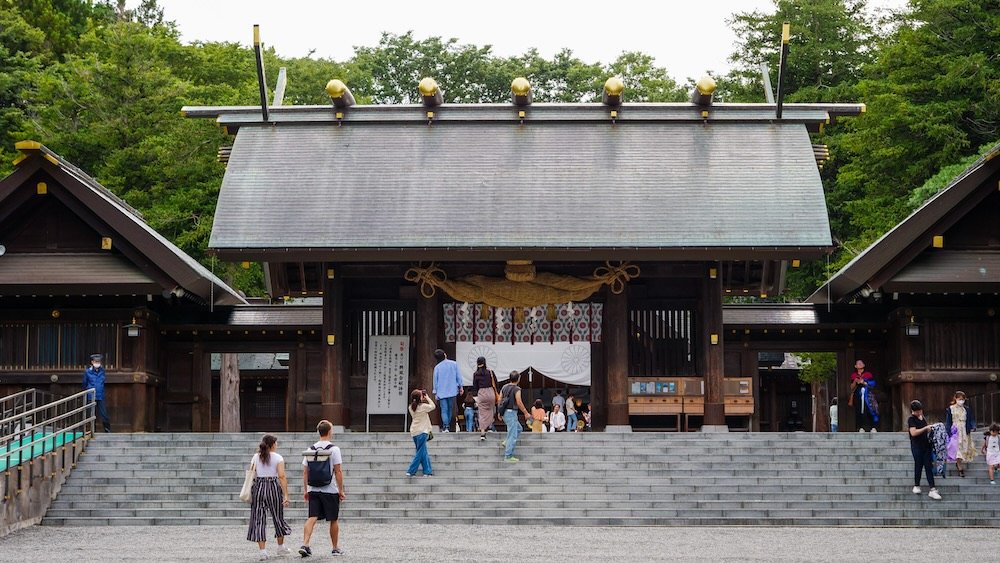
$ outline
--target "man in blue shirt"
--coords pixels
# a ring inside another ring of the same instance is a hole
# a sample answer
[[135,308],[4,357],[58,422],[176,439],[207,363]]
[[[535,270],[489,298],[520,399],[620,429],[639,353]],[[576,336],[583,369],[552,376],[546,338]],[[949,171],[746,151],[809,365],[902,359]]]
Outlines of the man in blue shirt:
[[455,405],[455,397],[463,393],[463,383],[457,362],[448,359],[446,353],[440,349],[434,350],[434,356],[438,362],[434,369],[433,378],[433,392],[436,396],[439,404],[442,423],[442,432],[449,432]]
[[85,371],[83,378],[83,389],[95,389],[96,413],[100,418],[105,432],[110,433],[111,427],[109,418],[104,401],[105,373],[105,369],[102,365],[103,355],[94,353],[91,357],[91,365]]

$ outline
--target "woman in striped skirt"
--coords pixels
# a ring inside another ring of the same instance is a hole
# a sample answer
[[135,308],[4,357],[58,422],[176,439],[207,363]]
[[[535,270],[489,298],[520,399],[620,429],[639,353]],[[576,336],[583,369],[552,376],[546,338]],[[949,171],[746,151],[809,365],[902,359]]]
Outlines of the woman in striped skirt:
[[287,555],[292,552],[284,545],[284,537],[291,533],[291,528],[284,519],[283,508],[289,505],[288,485],[283,457],[276,452],[278,438],[269,434],[265,434],[259,446],[259,450],[252,458],[252,468],[256,471],[252,487],[251,513],[247,540],[257,542],[260,549],[260,560],[268,559],[266,548],[267,516],[269,512],[275,527],[275,535],[278,546],[277,555]]

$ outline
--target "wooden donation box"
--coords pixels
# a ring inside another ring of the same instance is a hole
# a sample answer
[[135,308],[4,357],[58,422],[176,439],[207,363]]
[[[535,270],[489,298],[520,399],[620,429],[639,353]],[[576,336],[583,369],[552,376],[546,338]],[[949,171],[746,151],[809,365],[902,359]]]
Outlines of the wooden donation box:
[[[689,421],[691,416],[704,416],[705,386],[704,379],[696,377],[630,377],[629,416],[665,416],[676,417],[675,429],[680,430],[683,426],[687,430],[690,426]],[[724,399],[726,416],[751,416],[754,410],[754,400],[752,390],[752,378],[724,378]]]

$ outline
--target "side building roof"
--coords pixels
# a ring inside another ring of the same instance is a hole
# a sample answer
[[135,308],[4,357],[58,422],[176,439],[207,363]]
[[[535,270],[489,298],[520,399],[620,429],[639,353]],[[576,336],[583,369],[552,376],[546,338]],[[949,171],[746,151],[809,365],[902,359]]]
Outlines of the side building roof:
[[[62,271],[43,278],[42,284],[85,287],[100,287],[100,279],[92,279],[93,266],[101,266],[101,272],[107,277],[119,270],[120,282],[134,288],[136,293],[144,293],[154,286],[168,290],[180,288],[203,302],[224,305],[246,304],[246,299],[147,224],[139,213],[90,176],[40,143],[33,141],[21,141],[15,147],[23,154],[17,159],[15,172],[0,181],[0,209],[7,207],[0,220],[16,211],[26,190],[19,188],[36,177],[40,171],[52,178],[65,190],[66,196],[81,205],[115,233],[120,242],[136,249],[126,260],[115,256],[85,254],[62,258]],[[10,275],[0,278],[4,283],[34,284],[39,292],[39,281],[24,275],[25,266],[39,275],[55,267],[52,255],[8,255],[0,260],[0,267]],[[8,258],[17,259],[7,268],[3,267]],[[15,276],[12,269],[22,270],[21,275]],[[36,193],[33,182],[29,192]],[[45,292],[53,292],[52,288],[45,287]],[[54,196],[62,197],[62,191]]]
[[[995,292],[1000,290],[1000,232],[995,225],[1000,207],[1000,144],[988,151],[944,188],[854,258],[808,298],[811,303],[850,301],[864,289],[894,292]],[[986,225],[970,238],[966,236],[962,247],[949,247],[950,238],[943,235],[965,218]],[[940,237],[939,248],[935,248],[935,237]],[[986,231],[992,231],[992,237],[981,235]]]

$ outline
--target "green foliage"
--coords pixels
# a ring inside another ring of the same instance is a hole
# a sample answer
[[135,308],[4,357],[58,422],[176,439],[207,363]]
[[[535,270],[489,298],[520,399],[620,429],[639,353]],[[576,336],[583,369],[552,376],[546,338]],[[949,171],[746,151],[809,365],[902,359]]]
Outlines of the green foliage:
[[765,99],[762,83],[760,65],[767,63],[773,88],[777,89],[781,42],[781,30],[784,22],[790,22],[790,46],[783,88],[788,102],[855,101],[852,87],[860,77],[861,69],[871,60],[872,26],[864,0],[776,0],[774,13],[755,11],[735,14],[729,22],[737,36],[737,49],[729,58],[736,66],[723,83],[723,97],[728,101],[761,102]]
[[23,93],[30,88],[45,62],[43,54],[44,35],[41,31],[29,25],[17,12],[0,10],[0,176],[4,176],[12,170],[11,161],[14,157],[13,144],[20,139],[16,132],[23,126],[28,105]]
[[845,124],[836,143],[838,158],[842,162],[828,197],[836,234],[851,249],[836,261],[843,265],[855,254],[902,219],[911,211],[916,200],[924,200],[922,195],[911,196],[911,192],[944,167],[961,161],[977,147],[1000,137],[1000,63],[1000,9],[995,0],[913,0],[909,10],[894,21],[896,30],[883,44],[876,60],[866,68],[865,76],[857,88],[869,112]]
[[837,374],[837,360],[836,353],[828,352],[819,352],[817,353],[803,353],[797,355],[802,359],[801,370],[799,374],[799,379],[804,382],[812,384],[819,384],[831,379]]

